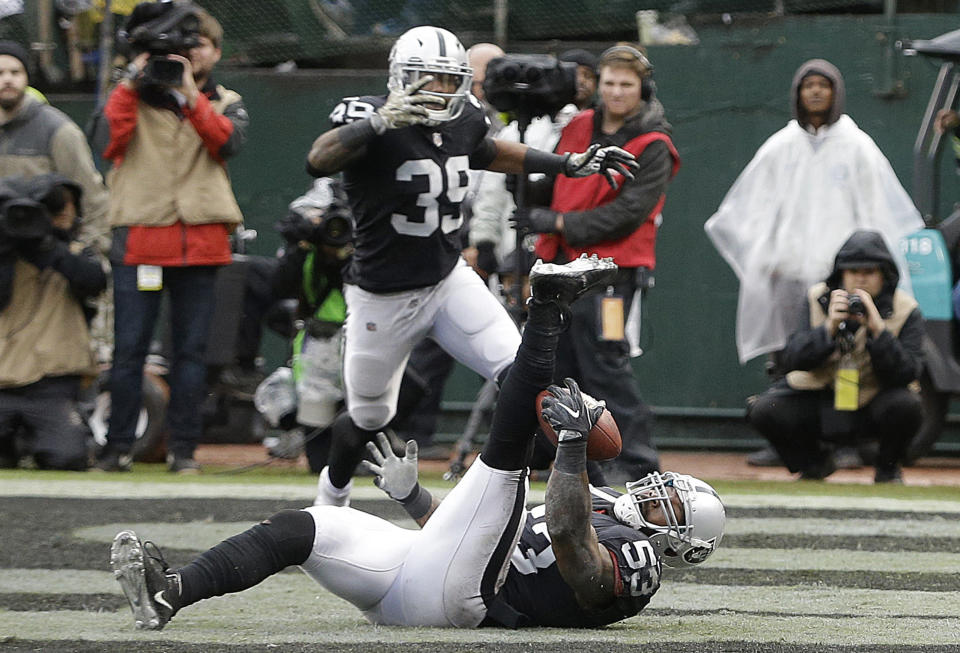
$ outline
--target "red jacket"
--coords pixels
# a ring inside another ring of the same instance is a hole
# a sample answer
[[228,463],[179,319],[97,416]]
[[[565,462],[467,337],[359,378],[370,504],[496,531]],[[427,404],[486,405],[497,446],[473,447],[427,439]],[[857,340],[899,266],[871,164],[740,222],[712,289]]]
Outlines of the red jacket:
[[[546,261],[556,260],[561,250],[567,260],[571,260],[583,253],[596,254],[601,257],[612,257],[620,267],[655,267],[655,241],[657,229],[657,219],[666,198],[662,196],[637,229],[624,238],[595,243],[579,247],[571,246],[562,235],[547,234],[540,236],[536,244],[536,255]],[[554,184],[551,209],[559,213],[590,210],[608,204],[618,197],[624,186],[624,179],[618,175],[620,185],[618,189],[611,188],[602,174],[578,178],[558,176]],[[588,110],[581,113],[565,127],[555,151],[560,152],[583,152],[594,142],[594,111]],[[679,157],[668,134],[658,131],[648,131],[635,136],[624,143],[621,147],[639,158],[646,147],[654,142],[660,141],[666,144],[673,159],[671,177],[676,174],[680,164]]]
[[[173,224],[164,226],[149,226],[137,225],[114,228],[111,258],[126,265],[144,264],[176,267],[230,264],[232,256],[228,237],[235,225],[223,223],[187,224],[179,220]],[[115,165],[122,161],[136,130],[140,97],[137,91],[124,85],[119,85],[112,92],[104,109],[110,128],[110,141],[103,156]],[[211,81],[202,91],[193,110],[185,105],[177,109],[196,131],[209,155],[222,163],[221,150],[233,134],[234,125],[230,118],[214,110],[210,97],[218,92]]]

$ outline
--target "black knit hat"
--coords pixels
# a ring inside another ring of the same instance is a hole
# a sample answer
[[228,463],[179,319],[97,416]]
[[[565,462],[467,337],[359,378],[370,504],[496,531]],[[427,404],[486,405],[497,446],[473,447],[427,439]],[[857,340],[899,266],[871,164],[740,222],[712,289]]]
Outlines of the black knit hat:
[[567,50],[560,54],[558,59],[563,62],[569,62],[588,67],[595,71],[598,61],[597,57],[591,53],[583,49],[578,49]]
[[8,55],[17,58],[23,65],[26,70],[29,71],[29,63],[30,59],[28,51],[22,46],[14,41],[6,40],[0,40],[0,55]]

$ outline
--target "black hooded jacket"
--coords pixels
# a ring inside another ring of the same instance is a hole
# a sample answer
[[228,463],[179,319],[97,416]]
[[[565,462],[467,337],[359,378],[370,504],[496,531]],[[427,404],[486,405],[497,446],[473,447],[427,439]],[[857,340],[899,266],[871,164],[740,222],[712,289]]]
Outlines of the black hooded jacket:
[[[876,339],[867,334],[866,347],[880,388],[903,387],[920,377],[923,365],[924,319],[919,308],[914,308],[905,321],[898,336],[885,329]],[[836,255],[833,271],[826,281],[827,290],[817,298],[818,309],[827,315],[830,292],[842,286],[842,269],[877,265],[882,270],[885,282],[879,295],[873,298],[881,317],[887,320],[894,312],[894,296],[899,279],[897,267],[881,235],[875,231],[860,230],[851,235]],[[813,370],[825,364],[838,347],[837,339],[829,336],[825,326],[800,330],[792,334],[783,353],[783,362],[788,370]]]

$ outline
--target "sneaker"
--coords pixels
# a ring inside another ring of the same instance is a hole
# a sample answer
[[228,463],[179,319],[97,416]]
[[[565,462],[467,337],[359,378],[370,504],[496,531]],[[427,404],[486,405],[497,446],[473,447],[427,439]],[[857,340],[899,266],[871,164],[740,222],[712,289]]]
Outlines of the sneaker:
[[533,299],[543,302],[555,301],[562,306],[567,306],[584,293],[598,286],[607,285],[613,282],[618,268],[611,258],[599,259],[596,254],[589,257],[585,253],[577,259],[565,264],[544,263],[538,259],[531,269],[529,276]]
[[132,456],[127,453],[121,453],[105,447],[98,455],[92,467],[96,470],[107,472],[127,472],[131,471],[132,463]]
[[874,483],[879,484],[883,483],[898,484],[903,484],[903,480],[901,467],[896,464],[892,466],[877,467],[875,474]]
[[168,454],[167,459],[168,469],[170,472],[182,475],[193,475],[200,474],[202,470],[201,466],[196,461],[193,457],[181,456],[177,456],[173,454]]
[[[111,567],[131,607],[137,629],[161,630],[176,613],[179,608],[180,584],[178,574],[170,571],[160,551],[152,542],[143,543],[132,530],[123,530],[115,536],[111,549]],[[152,546],[155,553],[145,553],[148,546]]]
[[760,467],[776,467],[783,466],[782,460],[774,447],[767,445],[767,446],[752,453],[747,456],[746,461],[748,465]]

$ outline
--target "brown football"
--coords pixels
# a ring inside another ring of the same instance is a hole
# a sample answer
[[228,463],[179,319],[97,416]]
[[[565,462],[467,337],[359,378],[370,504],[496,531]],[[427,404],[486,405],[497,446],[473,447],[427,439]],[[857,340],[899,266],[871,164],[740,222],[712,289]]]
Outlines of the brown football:
[[[595,425],[588,434],[587,453],[587,459],[598,461],[608,460],[616,457],[620,453],[622,446],[622,441],[619,429],[610,411],[605,408]],[[539,393],[536,400],[536,411],[541,429],[552,444],[557,445],[558,436],[551,426],[547,423],[542,414],[542,400],[550,393],[545,390]],[[586,394],[587,402],[596,401]]]

